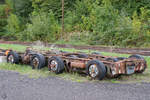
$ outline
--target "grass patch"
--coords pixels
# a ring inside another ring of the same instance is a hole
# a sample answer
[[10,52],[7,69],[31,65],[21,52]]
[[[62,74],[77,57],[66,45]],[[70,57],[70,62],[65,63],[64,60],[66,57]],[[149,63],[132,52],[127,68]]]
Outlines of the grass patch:
[[[32,78],[45,77],[51,76],[55,76],[60,77],[65,79],[74,81],[79,82],[84,82],[90,80],[90,78],[86,77],[84,77],[80,75],[77,73],[63,73],[59,75],[57,75],[51,72],[49,72],[47,68],[45,68],[41,70],[31,70],[33,69],[29,66],[23,65],[17,65],[5,64],[1,64],[0,67],[0,69],[9,70],[17,71],[18,72],[24,75],[27,75]],[[143,82],[150,82],[150,68],[148,67],[144,73],[142,74],[135,74],[128,76],[124,76],[124,75],[118,78],[113,79],[109,79],[105,78],[105,79],[99,82],[103,82],[120,83],[126,83]],[[0,48],[5,49],[12,49],[18,51],[23,51],[21,52],[25,51],[25,50],[27,46],[11,44],[0,44]],[[79,50],[72,48],[73,49],[69,48],[57,48],[55,49],[71,52],[81,52],[90,53],[94,51],[95,50]],[[127,57],[130,55],[126,54],[111,53],[107,52],[101,52],[102,55],[107,56],[112,56],[123,57]],[[150,66],[150,57],[143,57],[146,59],[148,66]],[[44,49],[46,50],[50,50],[52,48],[45,47]],[[40,48],[42,47],[35,46],[35,48]]]
[[16,51],[23,51],[21,52],[25,51],[27,46],[21,45],[14,44],[16,45],[12,44],[0,44],[0,48],[3,49],[12,49]]
[[77,82],[83,82],[88,81],[88,78],[82,76],[76,73],[71,73],[73,74],[69,73],[65,73],[65,72],[61,74],[56,75],[55,73],[48,71],[48,68],[44,68],[40,70],[33,70],[30,66],[26,65],[19,65],[6,63],[2,63],[0,66],[0,70],[8,70],[18,72],[22,75],[26,75],[30,78],[38,78],[42,77],[55,76],[63,78],[67,80],[71,80]]
[[25,65],[19,65],[6,63],[2,63],[0,66],[0,69],[3,70],[9,70],[19,72],[21,74],[26,75],[32,78],[45,77],[49,76],[48,75],[48,71],[44,69],[40,70],[31,70],[33,69],[29,66]]

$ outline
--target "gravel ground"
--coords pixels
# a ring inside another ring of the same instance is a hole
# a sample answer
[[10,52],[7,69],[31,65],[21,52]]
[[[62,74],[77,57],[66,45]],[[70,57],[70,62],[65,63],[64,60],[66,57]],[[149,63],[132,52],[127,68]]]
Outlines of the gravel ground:
[[18,73],[10,71],[5,71],[1,70],[0,73],[0,100],[150,100],[150,84],[148,83],[127,84],[114,84],[110,83],[92,82],[78,83],[67,80],[64,80],[60,78],[53,77],[34,79],[28,78],[27,76],[23,76]]

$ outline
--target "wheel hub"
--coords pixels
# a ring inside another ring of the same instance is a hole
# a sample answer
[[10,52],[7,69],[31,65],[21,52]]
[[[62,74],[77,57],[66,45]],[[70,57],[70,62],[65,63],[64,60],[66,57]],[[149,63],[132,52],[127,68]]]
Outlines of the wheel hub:
[[39,59],[38,58],[34,58],[33,60],[33,64],[35,68],[38,68],[39,63]]
[[14,63],[14,59],[13,55],[10,55],[8,58],[8,62],[13,63]]
[[50,63],[50,67],[52,71],[56,71],[58,67],[58,63],[54,60],[53,59]]
[[90,76],[94,78],[98,75],[99,71],[98,70],[97,65],[93,64],[95,65],[91,65],[89,68],[89,72]]

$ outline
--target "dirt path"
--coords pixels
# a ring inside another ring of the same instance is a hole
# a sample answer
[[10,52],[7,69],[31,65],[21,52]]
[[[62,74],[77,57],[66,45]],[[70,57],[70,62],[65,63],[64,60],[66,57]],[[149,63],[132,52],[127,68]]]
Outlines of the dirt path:
[[78,83],[70,81],[67,81],[59,78],[53,77],[35,79],[31,79],[26,76],[19,75],[19,74],[15,72],[7,71],[0,70],[0,100],[149,100],[150,96],[150,84],[146,83],[130,84],[121,84],[103,83],[99,82],[93,83],[88,82],[84,83]]
[[[103,52],[111,52],[116,53],[131,54],[138,54],[146,56],[150,56],[150,48],[123,48],[111,47],[97,46],[82,46],[68,45],[69,44],[65,45],[60,45],[56,44],[54,45],[61,48],[73,48],[81,50],[85,49],[90,50],[97,50]],[[11,44],[16,44],[27,45],[31,45],[32,43],[32,45],[36,43],[24,42],[10,41],[1,41],[0,39],[0,43]],[[49,44],[44,43],[45,46],[51,46],[55,44]]]

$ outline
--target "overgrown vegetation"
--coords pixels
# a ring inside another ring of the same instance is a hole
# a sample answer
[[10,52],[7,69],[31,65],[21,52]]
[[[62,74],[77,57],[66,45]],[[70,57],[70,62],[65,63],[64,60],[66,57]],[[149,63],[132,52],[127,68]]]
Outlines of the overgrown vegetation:
[[118,46],[145,46],[145,47],[150,45],[150,4],[149,0],[65,0],[65,32],[61,38],[61,1],[59,0],[5,0],[6,4],[0,5],[0,38],[11,40],[30,41],[40,40],[46,42],[54,42],[62,40],[66,42],[80,42],[84,44],[92,44]]

